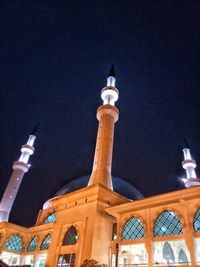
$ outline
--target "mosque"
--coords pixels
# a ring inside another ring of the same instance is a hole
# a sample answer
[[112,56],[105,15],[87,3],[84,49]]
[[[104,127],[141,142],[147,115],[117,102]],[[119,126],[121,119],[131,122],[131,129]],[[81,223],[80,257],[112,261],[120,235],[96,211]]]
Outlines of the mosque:
[[200,266],[200,179],[197,178],[195,170],[196,164],[192,157],[187,142],[183,150],[184,158],[182,164],[187,176],[182,180],[186,188],[176,191],[146,198],[134,187],[117,177],[111,177],[114,126],[118,119],[119,111],[115,105],[118,98],[119,92],[115,85],[116,81],[114,67],[112,67],[107,79],[107,85],[101,90],[101,96],[103,103],[97,110],[97,118],[99,122],[93,166],[91,175],[82,177],[68,184],[58,192],[55,196],[44,203],[43,207],[39,212],[35,225],[27,228],[9,222],[9,215],[24,175],[29,170],[29,158],[34,152],[34,144],[36,137],[36,128],[32,131],[26,144],[22,146],[20,159],[13,164],[13,172],[0,203],[0,259],[2,266],[27,265],[38,267],[65,267],[98,266],[96,265],[82,265],[87,260],[96,260],[99,266],[119,267],[148,266]]

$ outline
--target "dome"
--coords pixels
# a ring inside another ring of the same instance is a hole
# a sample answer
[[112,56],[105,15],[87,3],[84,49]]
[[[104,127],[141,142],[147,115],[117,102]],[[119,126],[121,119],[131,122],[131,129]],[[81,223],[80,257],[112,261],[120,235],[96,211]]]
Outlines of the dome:
[[[144,197],[133,185],[126,181],[118,177],[112,177],[114,191],[130,199],[134,200],[144,198]],[[77,178],[69,182],[56,193],[55,196],[60,196],[77,190],[83,188],[87,186],[89,179],[89,175],[88,175],[78,178]]]

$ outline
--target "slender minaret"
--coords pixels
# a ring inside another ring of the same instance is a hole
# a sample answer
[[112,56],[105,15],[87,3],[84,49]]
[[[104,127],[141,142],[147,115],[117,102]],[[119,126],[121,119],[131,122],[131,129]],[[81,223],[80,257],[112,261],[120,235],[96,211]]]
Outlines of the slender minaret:
[[111,175],[112,157],[113,146],[114,130],[114,125],[117,120],[119,115],[119,111],[114,105],[118,98],[119,93],[115,85],[116,80],[114,66],[112,66],[109,73],[107,80],[107,86],[101,90],[101,97],[103,101],[103,105],[100,106],[97,111],[97,119],[99,120],[99,124],[96,145],[93,167],[92,173],[89,181],[88,186],[99,183],[112,190],[113,190],[112,179]]
[[195,169],[196,167],[196,161],[192,159],[189,147],[186,139],[184,137],[184,143],[185,143],[183,151],[184,159],[182,163],[183,168],[186,170],[186,178],[183,178],[182,180],[187,188],[189,187],[198,186],[200,185],[200,179],[198,178],[197,177]]
[[28,164],[29,158],[34,152],[34,147],[33,147],[35,139],[36,139],[35,133],[38,126],[39,125],[36,125],[29,136],[29,138],[26,144],[22,146],[21,151],[22,152],[20,157],[19,160],[14,162],[13,167],[13,171],[3,196],[0,203],[0,222],[6,221],[7,222],[9,218],[10,213],[18,191],[24,175],[29,169],[30,165]]

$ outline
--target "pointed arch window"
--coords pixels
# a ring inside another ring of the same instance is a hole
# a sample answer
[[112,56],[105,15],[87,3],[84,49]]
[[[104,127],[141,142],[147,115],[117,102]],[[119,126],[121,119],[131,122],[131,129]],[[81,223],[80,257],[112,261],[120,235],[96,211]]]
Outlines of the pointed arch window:
[[193,227],[193,228],[195,232],[199,232],[200,230],[200,207],[196,212],[194,216]]
[[36,236],[32,238],[27,248],[27,252],[31,252],[36,250],[37,248],[38,240],[38,236],[37,238]]
[[188,263],[188,259],[186,254],[184,250],[181,248],[179,251],[178,255],[178,259],[179,263]]
[[163,212],[157,217],[157,218],[154,224],[154,237],[159,236],[164,236],[177,235],[183,233],[182,228],[183,230],[183,227],[179,217],[173,212],[168,210],[167,210]]
[[51,223],[52,222],[56,222],[56,217],[57,219],[56,212],[54,212],[52,213],[44,220],[44,224]]
[[136,217],[131,217],[125,224],[123,228],[122,235],[122,240],[131,240],[140,239],[144,237],[144,228],[143,224],[140,219],[139,219]]
[[68,230],[63,240],[63,244],[61,245],[73,245],[77,243],[78,236],[77,233],[76,228],[73,226],[71,226]]
[[18,252],[22,251],[23,245],[23,241],[21,237],[17,235],[11,235],[7,241],[6,240],[5,248],[9,250],[18,251]]
[[51,237],[52,239],[51,234],[47,234],[49,235],[46,235],[42,242],[40,249],[41,250],[48,250],[51,243]]
[[171,245],[167,242],[165,242],[163,246],[163,259],[165,259],[167,263],[171,263],[174,262],[174,255]]

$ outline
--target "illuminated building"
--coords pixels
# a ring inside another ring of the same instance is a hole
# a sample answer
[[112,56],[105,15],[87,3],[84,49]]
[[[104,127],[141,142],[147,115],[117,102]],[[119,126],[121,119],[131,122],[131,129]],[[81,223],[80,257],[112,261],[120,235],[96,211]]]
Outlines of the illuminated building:
[[[113,267],[118,266],[124,267],[133,266],[200,266],[200,193],[198,180],[194,174],[195,162],[191,157],[189,149],[185,147],[183,166],[186,170],[189,187],[178,191],[162,194],[143,199],[141,194],[135,190],[134,202],[113,190],[113,182],[111,174],[114,126],[118,118],[119,111],[115,106],[119,93],[115,85],[115,75],[114,70],[112,66],[107,82],[107,86],[103,89],[101,95],[104,104],[97,109],[97,117],[99,123],[95,153],[92,172],[89,178],[88,185],[69,193],[66,188],[62,188],[55,197],[47,201],[39,212],[36,224],[28,228],[10,223],[4,218],[0,225],[0,231],[1,259],[9,264],[28,264],[39,267],[45,266],[78,267],[87,259],[94,259],[101,264],[106,264]],[[78,179],[86,181],[86,177]],[[191,183],[195,179],[196,183]],[[28,163],[28,157],[25,163]]]

